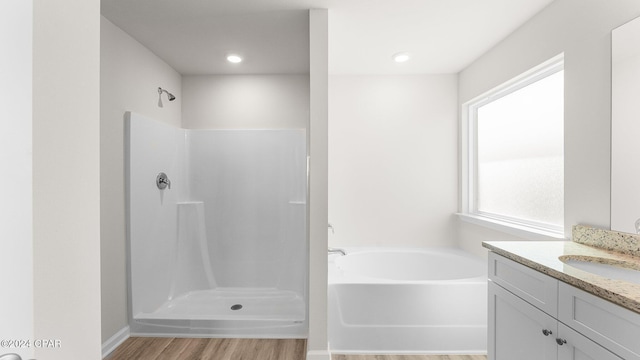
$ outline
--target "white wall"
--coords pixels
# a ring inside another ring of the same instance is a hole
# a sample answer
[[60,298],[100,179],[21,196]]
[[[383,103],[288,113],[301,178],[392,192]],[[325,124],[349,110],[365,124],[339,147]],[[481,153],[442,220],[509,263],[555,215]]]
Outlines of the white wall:
[[309,75],[205,75],[201,76],[183,76],[183,92],[184,98],[182,115],[183,127],[193,129],[213,129],[217,128],[238,129],[287,128],[307,128],[309,119]]
[[[105,18],[101,16],[100,113],[100,130],[101,216],[100,223],[101,227],[102,333],[102,342],[106,341],[119,331],[127,326],[127,285],[126,262],[124,147],[124,111],[132,111],[156,120],[177,126],[181,125],[181,106],[182,102],[181,75],[146,48]],[[165,88],[176,96],[176,101],[169,102],[164,94],[162,98],[163,108],[158,107],[158,87]]]
[[34,300],[34,339],[60,340],[60,347],[35,349],[34,358],[52,360],[75,359],[95,360],[101,358],[100,328],[100,95],[100,0],[39,0],[34,2],[33,56],[33,192]]
[[[570,236],[571,226],[579,223],[608,228],[610,223],[610,158],[611,30],[640,14],[640,3],[636,0],[556,0],[499,44],[465,69],[459,75],[459,104],[463,103],[562,52],[565,54],[565,235]],[[466,229],[459,234],[460,245],[467,250],[478,253],[482,252],[480,241],[496,239],[505,235],[466,224]]]
[[455,245],[456,241],[454,214],[457,208],[457,75],[403,75],[399,76],[330,76],[329,88],[329,221],[335,229],[335,234],[329,234],[329,246],[407,246],[414,247]]
[[327,325],[327,276],[328,268],[327,264],[328,182],[328,10],[315,9],[309,11],[310,19],[310,109],[309,131],[310,135],[309,154],[309,256],[309,333],[306,360],[329,360]]
[[[4,274],[0,292],[5,295],[0,297],[0,339],[33,339],[33,277],[32,188],[32,50],[33,1],[11,0],[3,3],[3,9],[0,13],[0,46],[4,54],[0,58],[0,78],[4,80],[0,90],[0,161],[4,175],[0,177],[0,188],[5,189],[0,206],[0,236],[2,247],[0,254],[0,274]],[[26,359],[33,357],[33,348],[0,348],[0,355],[7,352],[14,352]]]

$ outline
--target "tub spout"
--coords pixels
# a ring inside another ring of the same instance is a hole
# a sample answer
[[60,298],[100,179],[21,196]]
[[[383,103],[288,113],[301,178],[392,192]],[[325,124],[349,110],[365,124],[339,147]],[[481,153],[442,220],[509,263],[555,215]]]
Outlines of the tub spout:
[[339,253],[340,254],[343,256],[347,254],[346,253],[345,250],[338,248],[333,248],[329,247],[328,249],[328,253],[331,254]]

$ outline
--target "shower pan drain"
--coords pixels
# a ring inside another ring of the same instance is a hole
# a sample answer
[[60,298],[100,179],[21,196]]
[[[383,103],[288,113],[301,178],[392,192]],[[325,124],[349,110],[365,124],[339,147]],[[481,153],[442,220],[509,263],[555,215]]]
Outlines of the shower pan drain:
[[238,310],[242,309],[243,306],[240,304],[234,304],[236,305],[232,305],[230,309],[236,311],[234,310]]

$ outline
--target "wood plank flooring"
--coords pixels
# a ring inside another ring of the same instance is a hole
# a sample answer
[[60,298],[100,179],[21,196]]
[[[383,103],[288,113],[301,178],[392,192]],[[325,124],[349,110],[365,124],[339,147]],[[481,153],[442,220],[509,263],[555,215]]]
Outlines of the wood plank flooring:
[[[306,355],[306,340],[294,339],[234,339],[212,338],[167,338],[133,337],[128,339],[104,360],[304,360]],[[486,356],[480,355],[345,355],[333,354],[331,360],[486,360]]]
[[105,359],[110,360],[257,360],[304,360],[306,353],[306,340],[290,339],[232,339],[210,338],[152,338],[134,337],[128,339]]

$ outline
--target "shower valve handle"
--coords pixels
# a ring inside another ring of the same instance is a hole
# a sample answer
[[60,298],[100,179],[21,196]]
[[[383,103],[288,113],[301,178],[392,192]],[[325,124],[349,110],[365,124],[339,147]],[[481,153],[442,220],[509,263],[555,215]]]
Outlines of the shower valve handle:
[[164,172],[160,172],[157,176],[156,180],[156,184],[158,188],[158,189],[163,190],[166,188],[171,189],[171,182],[168,178],[166,174]]

